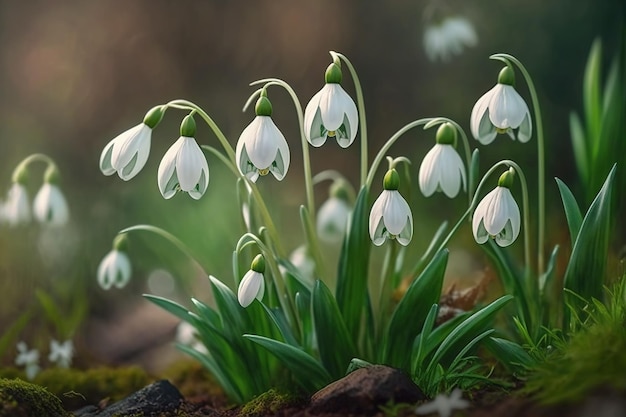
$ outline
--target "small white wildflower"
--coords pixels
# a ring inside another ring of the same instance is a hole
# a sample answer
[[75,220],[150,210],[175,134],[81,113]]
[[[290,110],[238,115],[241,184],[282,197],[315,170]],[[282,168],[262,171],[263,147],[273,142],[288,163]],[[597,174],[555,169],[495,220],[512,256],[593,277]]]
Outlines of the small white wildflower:
[[69,219],[69,208],[64,196],[59,187],[55,183],[45,182],[38,192],[34,199],[33,210],[34,216],[40,223],[52,226],[61,226],[66,224]]
[[31,218],[31,210],[29,200],[28,193],[24,185],[18,182],[14,182],[9,190],[7,199],[4,205],[4,220],[8,225],[13,227],[30,222]]
[[15,360],[15,364],[18,366],[24,366],[27,379],[32,380],[34,379],[41,369],[39,365],[39,353],[37,349],[33,349],[29,350],[25,342],[22,341],[17,344],[18,354]]
[[264,294],[265,286],[263,273],[265,272],[265,261],[263,255],[259,254],[252,261],[250,270],[246,273],[239,284],[238,293],[238,301],[242,307],[247,307],[252,303],[255,298],[261,301]]
[[71,364],[74,354],[74,346],[72,340],[66,340],[65,342],[61,343],[53,339],[50,344],[50,352],[48,358],[50,362],[56,363],[57,366],[63,368],[69,368]]
[[388,171],[384,178],[383,184],[384,189],[373,205],[370,213],[369,222],[369,230],[371,239],[376,246],[382,245],[386,239],[395,239],[401,244],[405,246],[409,244],[411,240],[413,232],[413,223],[411,210],[408,204],[398,191],[399,181],[399,177],[395,169]]
[[433,401],[418,406],[415,411],[417,415],[423,415],[437,413],[441,417],[450,417],[453,411],[467,408],[470,404],[469,401],[462,399],[462,392],[459,388],[455,388],[451,393],[449,397],[444,394],[438,394]]
[[430,197],[435,191],[442,191],[448,198],[455,198],[461,189],[466,190],[466,175],[463,162],[453,145],[456,132],[453,126],[448,123],[444,123],[439,128],[437,134],[437,143],[426,155],[423,160],[419,170],[419,187],[425,197]]
[[102,260],[98,268],[97,275],[97,279],[99,284],[102,289],[107,290],[114,286],[118,288],[123,288],[130,281],[131,275],[131,264],[129,259],[125,252],[127,244],[127,239],[126,235],[118,235],[114,241],[113,248]]
[[466,18],[459,16],[452,16],[445,18],[439,22],[428,25],[425,30],[423,40],[424,48],[430,61],[447,61],[454,55],[460,55],[465,47],[474,47],[478,42],[478,37],[472,23]]

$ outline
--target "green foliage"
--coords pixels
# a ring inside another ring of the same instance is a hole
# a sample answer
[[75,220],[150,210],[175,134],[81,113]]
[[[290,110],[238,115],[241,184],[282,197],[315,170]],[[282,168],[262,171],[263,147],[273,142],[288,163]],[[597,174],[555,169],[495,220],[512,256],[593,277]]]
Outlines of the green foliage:
[[241,416],[250,416],[265,415],[276,412],[288,406],[298,404],[301,400],[301,398],[289,392],[281,392],[275,389],[271,389],[254,398],[241,408],[240,413]]
[[64,410],[60,400],[43,387],[17,379],[0,379],[0,416],[5,417],[28,417],[32,416],[45,417],[58,417],[69,416],[69,413]]
[[527,382],[527,390],[543,402],[550,403],[575,402],[598,389],[614,389],[620,392],[626,391],[626,333],[624,329],[626,325],[626,276],[620,282],[607,291],[607,302],[603,303],[596,299],[592,299],[583,307],[587,314],[582,321],[575,321],[572,327],[576,330],[567,336],[554,334],[549,352],[542,361],[533,367]]

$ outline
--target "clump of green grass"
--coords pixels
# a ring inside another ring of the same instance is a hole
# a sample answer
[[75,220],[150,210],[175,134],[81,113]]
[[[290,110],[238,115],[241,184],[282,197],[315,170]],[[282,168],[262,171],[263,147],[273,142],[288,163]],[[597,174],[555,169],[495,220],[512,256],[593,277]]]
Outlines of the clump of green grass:
[[603,303],[595,299],[586,306],[587,317],[579,317],[574,331],[567,338],[554,334],[550,353],[540,362],[529,376],[526,389],[537,397],[542,403],[549,404],[574,402],[599,389],[611,389],[626,393],[626,276],[611,289],[607,291],[607,302]]

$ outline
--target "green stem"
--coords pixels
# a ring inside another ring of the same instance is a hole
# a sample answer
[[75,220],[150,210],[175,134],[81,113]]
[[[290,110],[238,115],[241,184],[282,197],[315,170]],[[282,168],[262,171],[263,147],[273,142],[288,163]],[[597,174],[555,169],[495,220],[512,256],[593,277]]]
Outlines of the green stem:
[[355,87],[359,117],[361,144],[360,173],[360,183],[363,187],[367,176],[368,154],[367,126],[366,119],[365,107],[362,89],[357,73],[354,67],[347,57],[340,53],[334,51],[330,51],[330,54],[333,58],[333,60],[343,60],[346,64],[349,70]]
[[508,54],[499,53],[491,56],[490,59],[496,59],[504,62],[508,65],[510,65],[509,61],[514,63],[519,68],[523,75],[527,84],[532,99],[534,113],[537,132],[537,138],[538,194],[538,243],[537,254],[538,258],[537,265],[538,269],[537,272],[539,275],[543,273],[545,264],[544,253],[545,225],[545,150],[542,119],[538,98],[535,86],[530,75],[522,63],[516,58]]
[[36,153],[28,156],[19,163],[13,171],[12,176],[12,182],[19,182],[17,177],[20,177],[22,172],[27,169],[28,165],[34,162],[39,161],[46,163],[50,167],[57,168],[56,163],[48,156],[42,153]]
[[[153,233],[163,238],[171,243],[176,247],[195,264],[200,271],[208,278],[208,275],[200,263],[196,260],[188,246],[175,236],[163,229],[155,226],[145,224],[141,224],[125,228],[117,233],[120,234],[129,233],[135,231],[145,231]],[[185,288],[185,291],[189,292],[191,288]]]
[[503,165],[512,166],[519,176],[522,190],[523,220],[522,226],[524,237],[524,254],[526,273],[530,273],[531,264],[529,243],[530,245],[528,221],[529,223],[529,206],[527,184],[524,174],[518,164],[510,160],[501,160],[492,166],[482,178],[476,189],[476,191],[469,207],[467,210],[452,228],[450,232],[442,242],[434,253],[436,253],[445,248],[449,241],[466,219],[474,210],[477,204],[480,191],[486,180],[497,168]]
[[376,327],[381,333],[383,330],[383,325],[382,320],[389,317],[389,311],[393,290],[395,290],[394,281],[395,269],[398,252],[398,243],[393,240],[389,242],[387,256],[386,255],[383,271],[380,292],[379,307],[378,318]]

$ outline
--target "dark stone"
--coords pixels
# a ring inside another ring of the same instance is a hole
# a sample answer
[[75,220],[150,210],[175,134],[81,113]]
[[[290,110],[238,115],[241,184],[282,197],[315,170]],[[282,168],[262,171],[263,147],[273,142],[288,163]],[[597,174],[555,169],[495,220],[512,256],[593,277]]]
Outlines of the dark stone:
[[159,416],[166,412],[176,411],[183,402],[183,398],[179,391],[170,383],[166,380],[160,380],[101,410],[94,409],[96,407],[86,407],[74,413],[78,417],[109,417],[126,415]]
[[418,386],[402,371],[382,365],[374,365],[354,371],[343,378],[323,388],[312,396],[310,406],[310,411],[315,414],[331,412],[360,415],[372,415],[380,411],[379,406],[383,406],[392,401],[396,403],[415,403],[426,398]]

